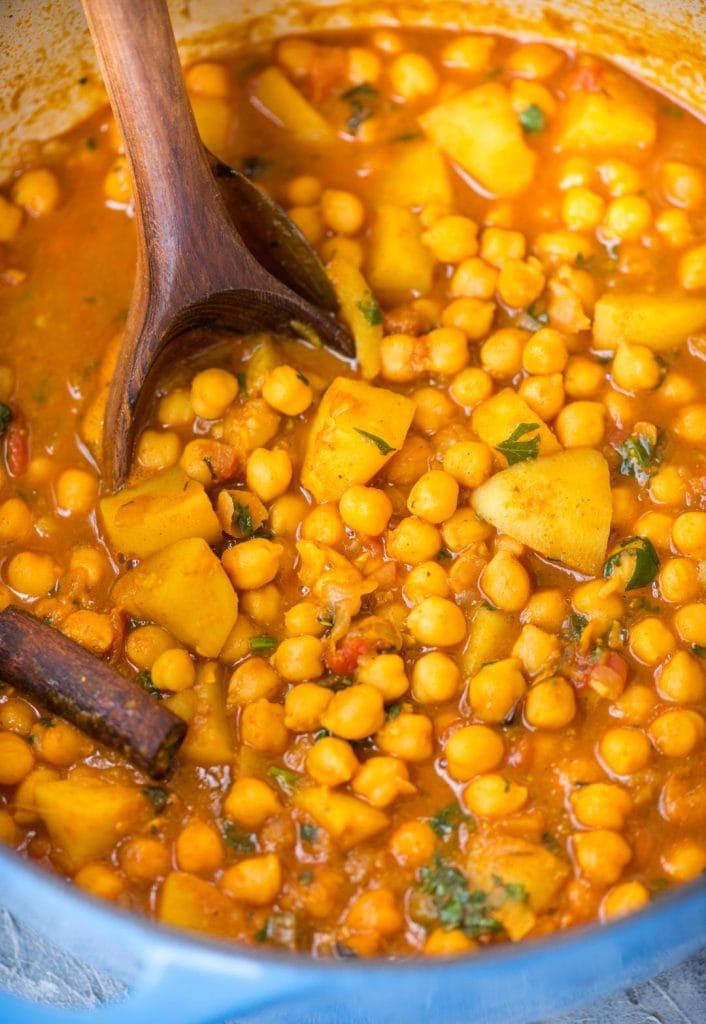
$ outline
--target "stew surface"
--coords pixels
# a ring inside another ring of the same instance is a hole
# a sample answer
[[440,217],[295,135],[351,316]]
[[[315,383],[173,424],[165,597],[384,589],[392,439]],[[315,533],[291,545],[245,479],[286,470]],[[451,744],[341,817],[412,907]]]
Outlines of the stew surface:
[[93,894],[165,922],[236,940],[339,956],[467,953],[629,913],[706,870],[706,128],[692,116],[594,57],[487,36],[378,31],[317,39],[298,38],[187,69],[186,80],[204,142],[280,201],[325,260],[359,353],[353,366],[307,342],[267,335],[219,339],[204,363],[174,366],[155,397],[128,488],[113,496],[100,488],[103,406],[131,290],[135,245],[130,177],[114,123],[107,111],[48,145],[32,147],[0,200],[0,607],[19,604],[139,682],[189,723],[174,775],[158,784],[5,685],[0,692],[0,839]]

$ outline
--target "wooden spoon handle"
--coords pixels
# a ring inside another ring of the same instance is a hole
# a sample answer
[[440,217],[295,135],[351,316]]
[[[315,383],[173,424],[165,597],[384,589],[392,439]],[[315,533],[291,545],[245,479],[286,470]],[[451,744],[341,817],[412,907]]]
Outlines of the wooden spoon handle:
[[165,0],[82,0],[108,94],[123,138],[131,168],[141,235],[151,241],[143,254],[149,269],[159,273],[163,289],[171,280],[183,307],[190,299],[188,282],[194,278],[193,294],[199,298],[204,294],[204,281],[197,282],[200,274],[207,274],[213,260],[213,239],[223,232],[223,223],[227,218],[197,130],[183,81],[177,49]]
[[120,752],[155,778],[164,777],[187,731],[184,721],[147,694],[140,686],[126,678],[56,630],[19,608],[9,607],[0,613],[0,678],[39,702],[50,711],[64,718],[95,739]]

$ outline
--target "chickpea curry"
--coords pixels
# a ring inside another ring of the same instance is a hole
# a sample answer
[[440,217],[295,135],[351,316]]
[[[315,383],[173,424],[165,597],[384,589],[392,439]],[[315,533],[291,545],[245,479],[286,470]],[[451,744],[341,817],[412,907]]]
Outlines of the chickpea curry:
[[186,81],[203,141],[281,203],[325,261],[358,355],[349,363],[305,340],[277,336],[217,337],[204,362],[175,364],[164,377],[138,440],[132,478],[116,495],[100,485],[104,404],[131,290],[135,242],[130,177],[114,122],[105,111],[62,138],[30,149],[0,198],[0,466],[0,608],[18,604],[139,683],[189,724],[174,772],[160,784],[6,684],[0,692],[0,838],[88,892],[166,923],[237,941],[340,956],[472,953],[635,911],[706,867],[706,126],[596,57],[490,36],[377,30],[362,34],[289,39],[187,69]]

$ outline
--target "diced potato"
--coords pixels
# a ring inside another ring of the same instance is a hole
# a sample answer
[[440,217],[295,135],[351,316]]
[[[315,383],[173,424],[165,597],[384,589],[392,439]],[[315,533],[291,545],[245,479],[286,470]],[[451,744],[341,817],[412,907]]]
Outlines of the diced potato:
[[212,662],[198,666],[196,682],[193,687],[176,694],[164,703],[189,724],[187,734],[180,750],[180,758],[203,767],[232,764],[234,754],[234,743],[230,725],[226,712],[225,688],[222,667]]
[[494,911],[493,915],[503,926],[510,940],[514,942],[521,941],[534,927],[536,923],[536,915],[527,902],[508,899],[505,903]]
[[157,901],[157,917],[162,923],[176,927],[225,936],[237,934],[244,923],[242,910],[232,900],[213,885],[191,874],[183,872],[171,872],[165,879],[160,889]]
[[335,289],[342,315],[352,332],[356,348],[356,355],[362,375],[370,380],[379,374],[381,364],[380,349],[383,333],[383,319],[379,306],[364,277],[354,265],[342,258],[334,258],[326,266],[327,273]]
[[257,346],[248,360],[245,369],[246,394],[249,399],[261,395],[264,382],[269,373],[283,362],[282,356],[278,347],[269,335],[262,335],[262,340]]
[[151,807],[138,787],[108,783],[95,779],[42,781],[34,788],[34,801],[37,811],[44,822],[54,847],[59,850],[63,863],[69,871],[74,872],[88,862],[108,855],[119,839],[148,819]]
[[453,191],[448,167],[444,158],[436,146],[424,140],[419,142],[401,145],[395,149],[392,158],[380,169],[375,189],[375,198],[378,204],[390,204],[400,207],[420,207],[431,205],[450,207],[453,200]]
[[211,545],[221,539],[221,527],[202,484],[192,479],[178,466],[157,474],[134,487],[126,488],[114,495],[101,500],[99,505],[105,531],[114,551],[129,558],[144,558],[182,539],[199,537]]
[[164,627],[178,640],[205,657],[217,657],[236,621],[238,612],[237,596],[220,561],[203,539],[196,537],[179,541],[154,554],[116,581],[112,592],[115,603],[132,615],[152,621]]
[[321,827],[325,829],[343,850],[348,850],[370,838],[387,827],[390,821],[386,814],[353,796],[331,791],[325,787],[312,787],[297,792],[293,799],[293,805],[308,813]]
[[[473,411],[472,422],[473,429],[480,438],[493,449],[507,440],[520,424],[535,424],[539,426],[538,434],[540,442],[539,453],[543,455],[558,451],[561,446],[553,433],[545,423],[517,393],[508,387],[482,403]],[[528,433],[524,440],[532,436]]]
[[600,572],[605,559],[611,521],[611,496],[609,468],[603,456],[595,450],[578,448],[541,458],[519,462],[496,474],[474,491],[471,500],[476,513],[501,531],[545,556],[586,574],[596,575]]
[[620,152],[637,149],[642,150],[652,146],[656,136],[656,122],[654,116],[641,106],[598,92],[575,92],[563,106],[557,126],[557,142],[560,149],[589,150],[604,152],[609,151]]
[[256,106],[279,125],[292,133],[301,141],[313,143],[333,142],[336,138],[336,132],[277,67],[269,67],[257,76],[253,93],[253,100]]
[[410,398],[357,381],[339,377],[332,382],[322,399],[310,432],[301,477],[302,484],[310,491],[318,502],[338,500],[346,489],[355,484],[365,484],[379,472],[395,451],[401,448],[411,424],[415,407]]
[[368,278],[373,289],[389,297],[403,297],[410,292],[425,294],[431,290],[434,265],[434,260],[429,250],[421,241],[421,230],[415,215],[405,209],[391,205],[384,205],[377,210],[371,235],[368,265]]
[[527,896],[527,902],[532,911],[539,912],[547,909],[571,873],[569,865],[542,846],[519,838],[501,835],[486,835],[474,835],[469,845],[467,868],[471,887],[488,892],[497,884],[521,886]]
[[533,180],[538,160],[537,154],[527,145],[518,117],[512,106],[509,92],[502,84],[490,82],[476,87],[430,109],[419,118],[419,122],[426,133],[446,154],[466,171],[487,191],[496,196],[509,197],[522,193]]
[[594,313],[594,336],[596,348],[614,350],[623,342],[643,345],[655,351],[662,352],[672,350],[684,344],[691,333],[701,330],[706,324],[706,298],[628,293],[607,293],[597,301]]
[[231,106],[222,99],[203,96],[191,96],[190,101],[199,134],[204,146],[217,156],[223,158],[226,154],[230,126],[232,122],[233,112]]
[[475,611],[470,627],[467,641],[462,658],[463,676],[471,677],[477,673],[484,664],[508,657],[519,632],[519,626],[516,615],[480,605]]
[[100,456],[103,440],[105,411],[110,387],[115,370],[122,341],[122,335],[118,334],[109,343],[99,367],[95,384],[96,389],[94,395],[87,408],[81,423],[81,436],[94,456]]

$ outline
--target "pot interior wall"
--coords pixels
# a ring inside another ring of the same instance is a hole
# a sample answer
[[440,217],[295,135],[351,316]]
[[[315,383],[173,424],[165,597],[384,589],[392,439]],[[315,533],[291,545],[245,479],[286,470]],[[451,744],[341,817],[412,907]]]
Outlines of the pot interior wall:
[[[624,0],[618,5],[612,0],[444,0],[385,4],[368,0],[320,0],[303,4],[276,0],[168,0],[183,62],[231,49],[243,43],[298,31],[322,31],[353,26],[405,24],[496,31],[528,37],[543,37],[578,46],[615,61],[697,111],[706,111],[706,6],[697,0]],[[33,0],[5,0],[0,6],[0,37],[5,45],[0,76],[0,182],[21,157],[23,144],[33,140],[43,141],[70,128],[106,101],[79,0],[59,0],[43,5]]]

